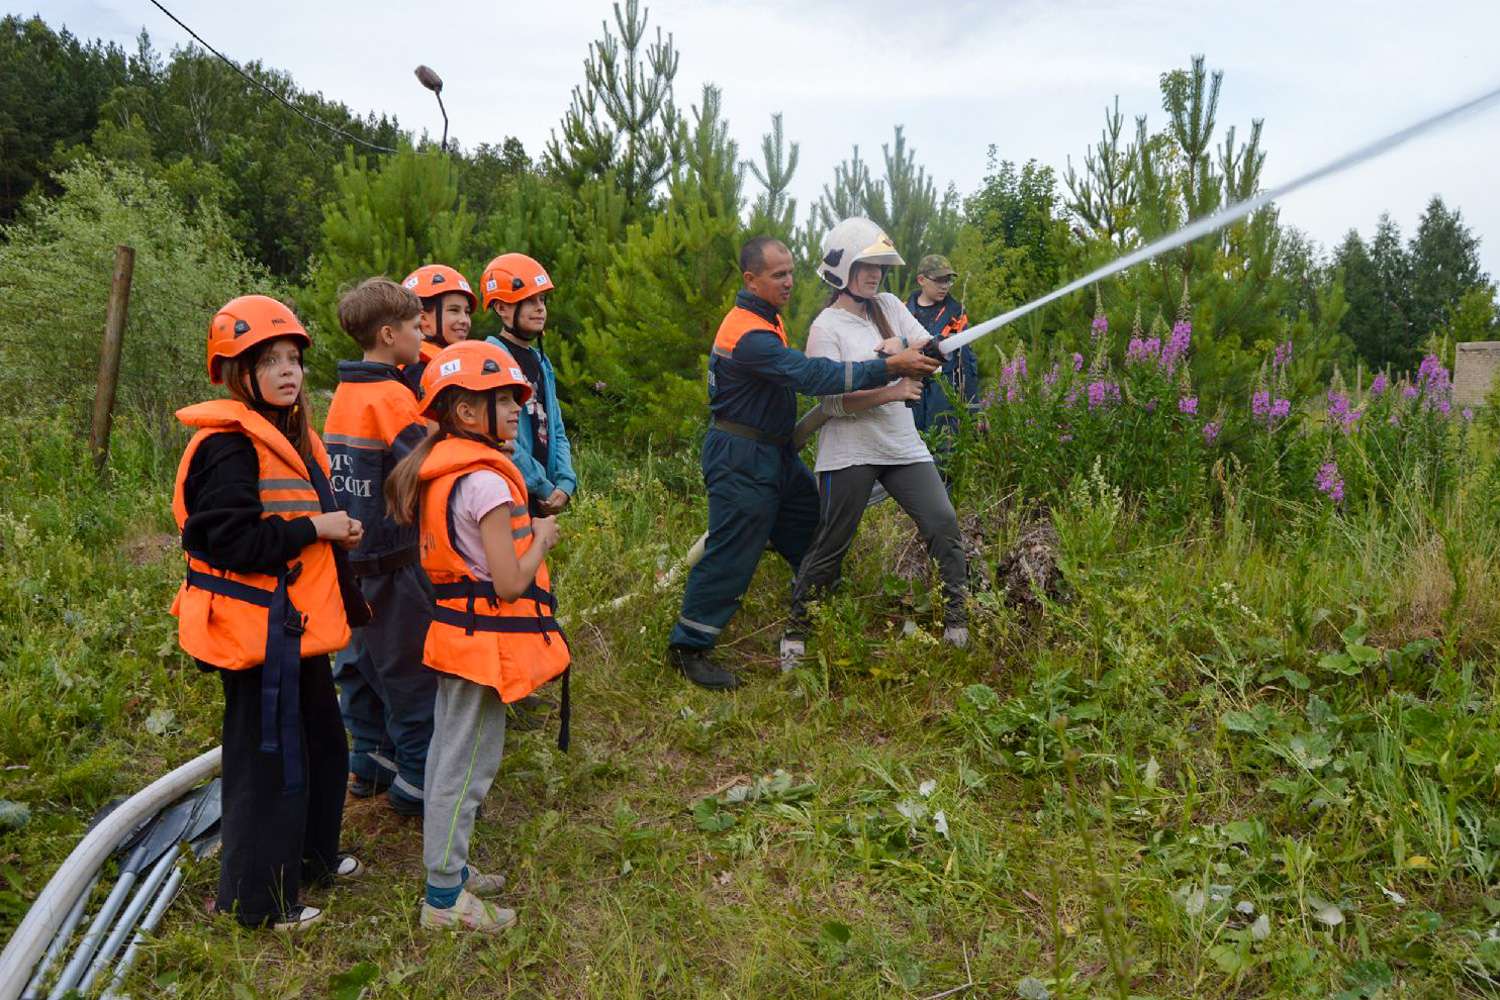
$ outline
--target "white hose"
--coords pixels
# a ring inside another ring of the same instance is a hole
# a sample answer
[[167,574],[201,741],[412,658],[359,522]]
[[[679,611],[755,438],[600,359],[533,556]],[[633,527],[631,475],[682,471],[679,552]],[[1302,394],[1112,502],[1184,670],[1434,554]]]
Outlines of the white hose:
[[938,347],[945,357],[974,341],[1064,296],[1089,286],[1100,280],[1213,232],[1305,186],[1379,156],[1427,132],[1447,125],[1500,99],[1500,88],[1495,88],[1366,144],[1294,179],[1192,222],[1175,232],[1119,258],[1041,297],[941,341]]
[[17,1000],[37,962],[98,869],[132,828],[219,771],[221,762],[221,748],[215,747],[151,783],[119,806],[86,835],[65,860],[32,905],[0,955],[0,1000]]

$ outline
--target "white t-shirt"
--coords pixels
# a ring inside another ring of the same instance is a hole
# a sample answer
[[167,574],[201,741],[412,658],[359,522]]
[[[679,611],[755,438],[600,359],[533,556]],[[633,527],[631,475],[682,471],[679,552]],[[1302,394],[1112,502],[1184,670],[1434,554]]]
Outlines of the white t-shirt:
[[[904,402],[896,401],[876,406],[858,413],[833,417],[820,429],[815,467],[817,472],[832,471],[858,465],[902,465],[932,461],[931,454],[915,427],[912,411]],[[874,359],[882,338],[874,323],[862,317],[833,306],[824,309],[811,324],[805,354],[848,363]],[[931,336],[892,293],[880,293],[873,303],[883,311],[895,336],[905,338],[910,346],[920,346]]]
[[450,494],[449,502],[454,534],[455,547],[475,579],[488,581],[492,579],[487,563],[480,530],[480,523],[484,517],[499,507],[512,505],[512,495],[507,482],[500,474],[488,469],[480,469],[459,478]]

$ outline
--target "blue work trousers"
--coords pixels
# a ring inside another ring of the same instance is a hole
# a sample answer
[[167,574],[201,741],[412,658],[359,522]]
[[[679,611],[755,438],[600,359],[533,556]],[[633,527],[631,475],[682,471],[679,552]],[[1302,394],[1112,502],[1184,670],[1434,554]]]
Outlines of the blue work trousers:
[[360,577],[360,587],[373,613],[370,624],[354,630],[349,645],[336,657],[334,677],[340,689],[340,708],[351,737],[350,771],[381,786],[390,785],[392,798],[413,802],[422,802],[427,749],[432,735],[437,676],[422,663],[422,652],[431,615],[432,591],[421,566],[413,564],[389,573]]
[[710,649],[739,607],[767,544],[785,559],[796,574],[818,525],[819,500],[813,475],[790,445],[777,446],[710,428],[704,441],[700,460],[708,494],[708,538],[704,555],[689,573],[681,613],[669,639],[671,645],[697,649]]

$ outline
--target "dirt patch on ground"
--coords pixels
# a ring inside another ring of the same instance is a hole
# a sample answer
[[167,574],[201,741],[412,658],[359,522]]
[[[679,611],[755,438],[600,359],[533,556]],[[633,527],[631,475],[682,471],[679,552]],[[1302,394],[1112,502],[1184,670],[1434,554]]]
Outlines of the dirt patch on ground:
[[166,557],[168,553],[180,551],[180,537],[174,534],[163,532],[149,532],[133,536],[123,541],[119,551],[132,566],[141,567],[155,563]]
[[1040,608],[1042,596],[1054,600],[1062,596],[1062,576],[1058,565],[1059,543],[1057,532],[1049,520],[1041,519],[1027,526],[1016,541],[1000,560],[996,568],[996,584],[1003,592],[1006,602],[1013,606],[1034,609]]

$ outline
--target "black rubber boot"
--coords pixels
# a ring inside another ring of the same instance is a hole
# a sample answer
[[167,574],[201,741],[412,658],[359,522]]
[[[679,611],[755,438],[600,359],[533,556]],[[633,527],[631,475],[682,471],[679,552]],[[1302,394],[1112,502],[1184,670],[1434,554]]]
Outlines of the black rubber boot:
[[706,650],[677,646],[668,646],[668,659],[670,664],[688,679],[699,686],[713,690],[728,690],[738,688],[741,682],[737,676],[713,662]]

